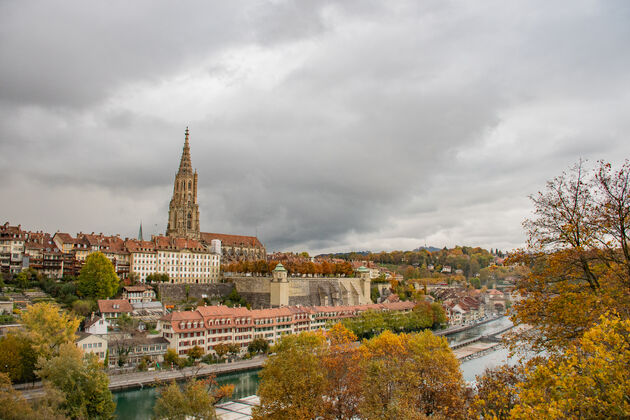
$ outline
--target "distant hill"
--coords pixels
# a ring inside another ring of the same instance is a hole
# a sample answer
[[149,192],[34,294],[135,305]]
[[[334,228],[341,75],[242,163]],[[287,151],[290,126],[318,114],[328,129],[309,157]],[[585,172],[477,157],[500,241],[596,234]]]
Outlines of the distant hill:
[[427,246],[424,246],[414,249],[414,251],[426,250],[430,252],[434,252],[439,251],[443,248],[437,248],[432,246],[426,247]]

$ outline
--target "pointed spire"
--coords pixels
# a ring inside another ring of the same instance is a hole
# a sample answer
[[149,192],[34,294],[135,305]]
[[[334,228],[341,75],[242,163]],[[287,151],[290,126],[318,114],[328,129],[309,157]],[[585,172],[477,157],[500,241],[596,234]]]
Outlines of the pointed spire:
[[143,241],[143,236],[142,223],[141,221],[139,229],[138,238],[139,241]]
[[189,130],[186,126],[185,137],[185,141],[182,154],[180,163],[179,172],[180,173],[192,174],[192,168],[190,152],[189,139]]

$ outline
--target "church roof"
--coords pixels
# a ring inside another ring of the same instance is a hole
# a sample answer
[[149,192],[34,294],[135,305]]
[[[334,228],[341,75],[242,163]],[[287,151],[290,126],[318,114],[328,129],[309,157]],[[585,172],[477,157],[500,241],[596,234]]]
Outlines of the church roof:
[[216,233],[202,232],[200,234],[203,241],[209,243],[214,239],[218,239],[222,241],[222,245],[229,246],[240,246],[259,247],[263,247],[263,245],[256,236],[249,236],[233,235]]

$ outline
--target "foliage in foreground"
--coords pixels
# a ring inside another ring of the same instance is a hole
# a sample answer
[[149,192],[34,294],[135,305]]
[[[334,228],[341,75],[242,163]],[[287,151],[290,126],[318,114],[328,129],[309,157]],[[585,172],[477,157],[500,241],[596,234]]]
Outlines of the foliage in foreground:
[[215,379],[211,377],[203,380],[199,380],[192,378],[182,385],[173,382],[161,388],[159,396],[154,407],[154,419],[184,420],[189,419],[209,420],[217,418],[214,406],[224,398],[231,396],[234,389],[234,385],[225,385],[218,388]]
[[354,343],[357,337],[340,324],[336,324],[329,332],[309,333],[284,337],[276,347],[276,355],[269,358],[260,374],[261,380],[258,393],[262,404],[253,411],[255,419],[313,418],[336,419],[349,419],[356,418],[379,419],[423,418],[427,416],[458,419],[465,417],[465,389],[458,363],[444,338],[437,337],[428,331],[416,334],[394,334],[388,331],[358,346]]
[[476,417],[504,419],[585,419],[630,418],[630,333],[630,320],[622,320],[616,315],[604,316],[601,323],[590,329],[562,355],[553,355],[547,359],[535,359],[525,364],[513,367],[504,366],[488,371],[478,378],[478,387],[472,412]]

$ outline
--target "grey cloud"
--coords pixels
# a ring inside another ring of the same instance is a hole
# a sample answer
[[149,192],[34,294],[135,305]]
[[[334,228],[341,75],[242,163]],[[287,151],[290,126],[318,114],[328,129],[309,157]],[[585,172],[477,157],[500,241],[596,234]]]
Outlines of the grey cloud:
[[[0,192],[17,197],[0,208],[3,217],[36,228],[54,226],[68,230],[99,230],[134,235],[139,219],[156,232],[164,229],[174,174],[178,166],[185,126],[190,124],[193,165],[199,170],[202,230],[259,235],[271,250],[289,249],[326,250],[374,249],[427,245],[467,244],[506,248],[523,243],[520,223],[530,210],[526,197],[580,157],[616,160],[630,152],[625,136],[629,127],[623,111],[630,105],[627,43],[629,6],[623,2],[593,3],[491,2],[478,5],[461,2],[383,2],[272,1],[263,3],[111,3],[104,5],[66,4],[62,7],[36,2],[1,3],[0,17]],[[213,102],[182,101],[180,91],[192,80],[207,80],[222,87]],[[38,215],[32,198],[39,195],[49,208],[64,208],[64,215]],[[252,64],[243,50],[263,56]],[[144,96],[157,109],[139,107]]]

